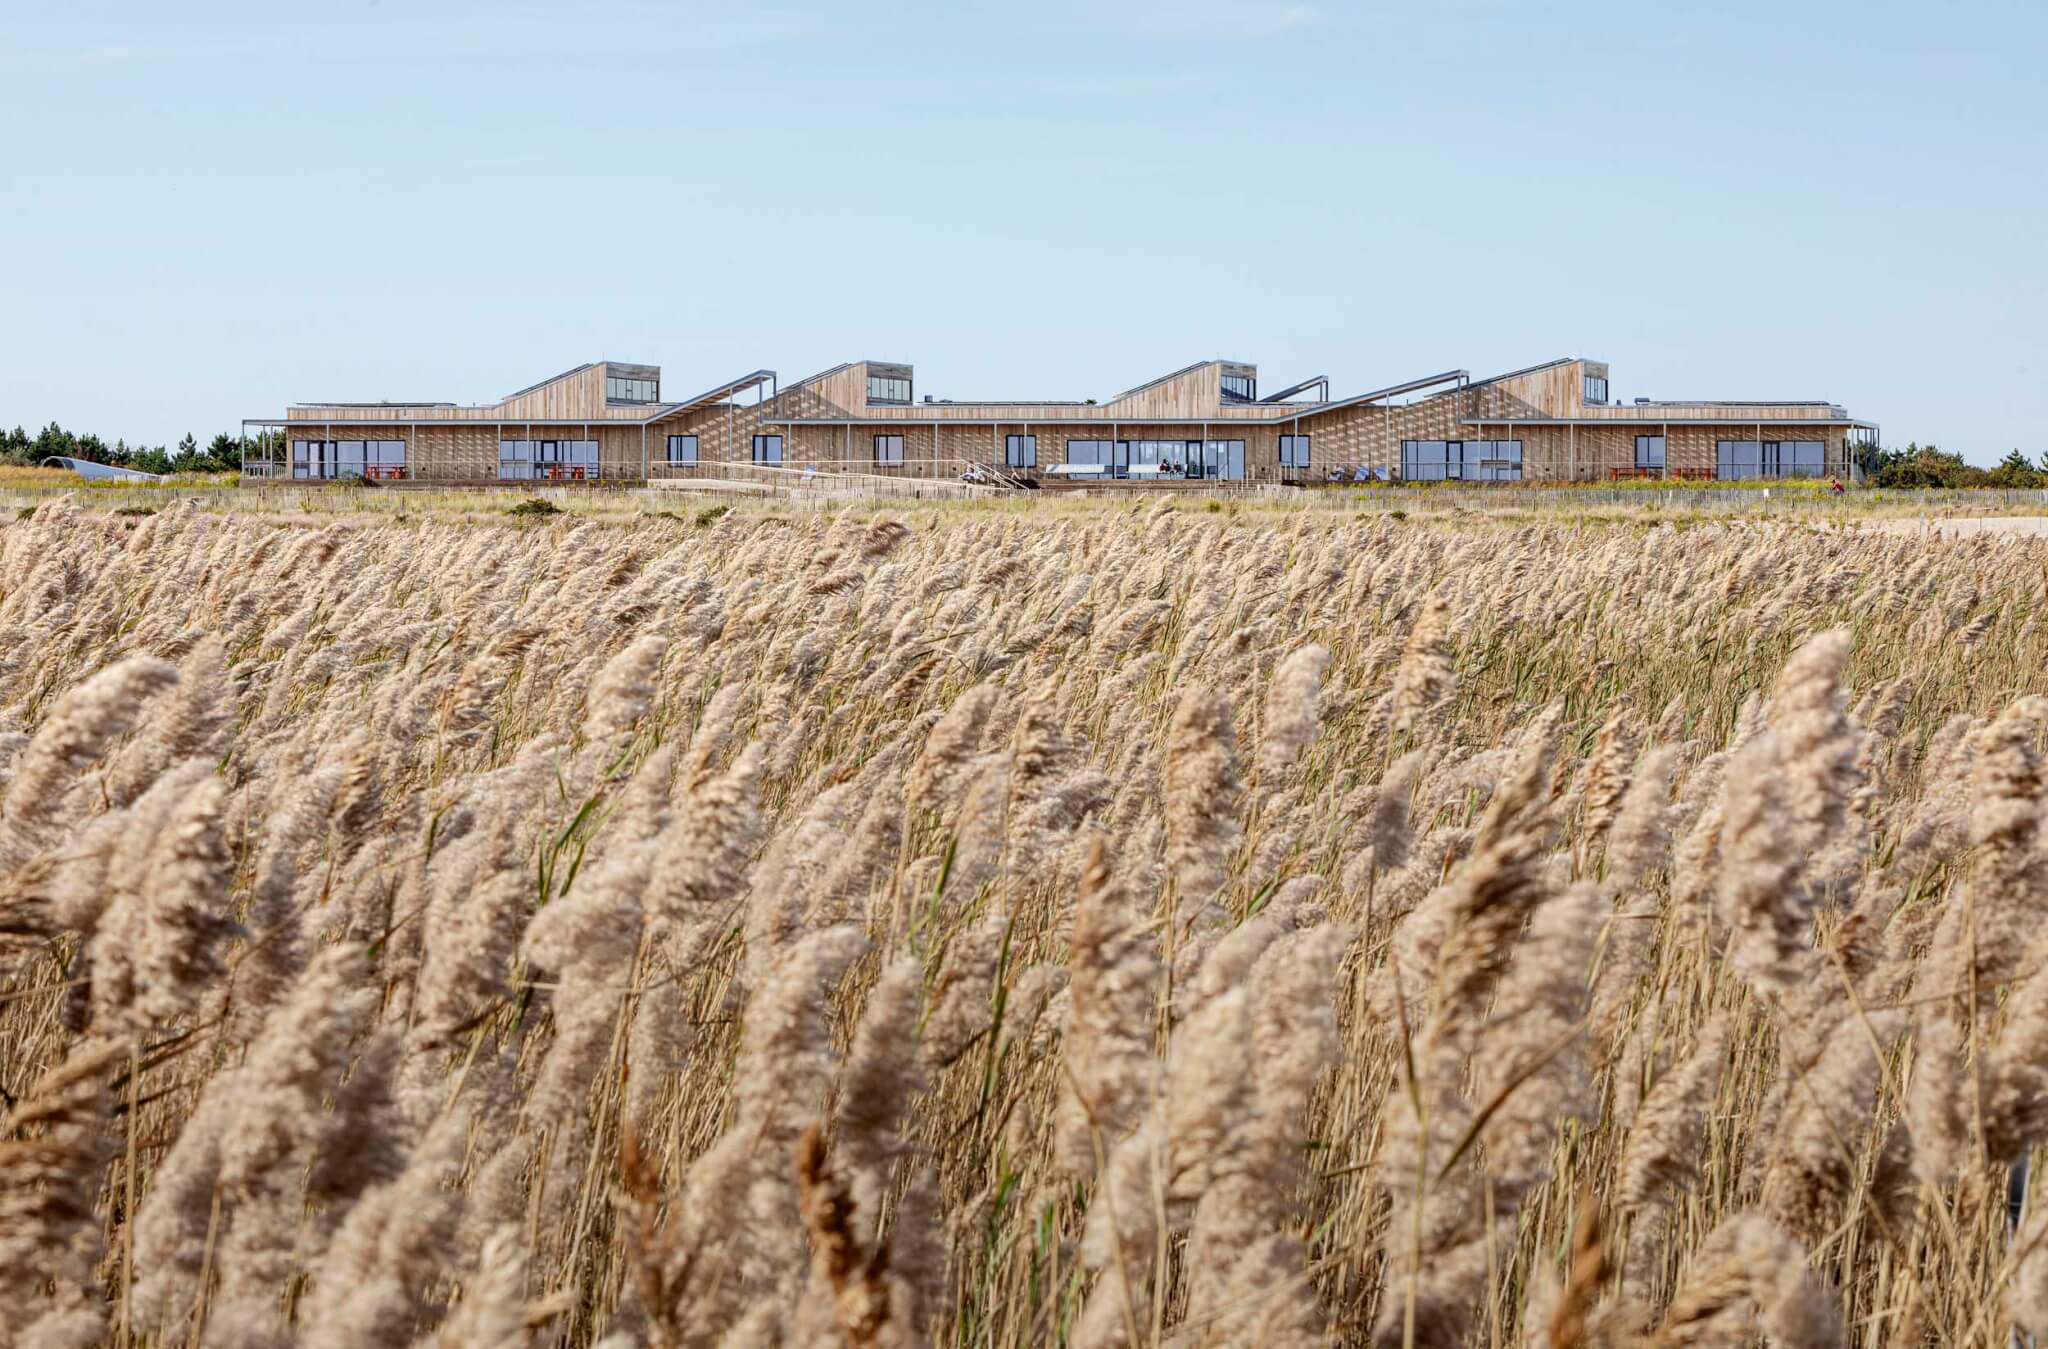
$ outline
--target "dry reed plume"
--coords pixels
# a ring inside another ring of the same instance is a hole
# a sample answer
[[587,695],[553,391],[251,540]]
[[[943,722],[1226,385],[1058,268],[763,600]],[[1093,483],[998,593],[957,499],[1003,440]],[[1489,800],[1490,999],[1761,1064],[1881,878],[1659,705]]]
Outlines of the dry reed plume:
[[713,523],[297,523],[176,507],[138,521],[55,501],[0,532],[0,1345],[1382,1345],[1999,1345],[2048,1330],[2048,1229],[2031,1160],[2048,1132],[2048,835],[2042,830],[2048,549],[1759,527],[1627,528],[1178,511],[722,518]]

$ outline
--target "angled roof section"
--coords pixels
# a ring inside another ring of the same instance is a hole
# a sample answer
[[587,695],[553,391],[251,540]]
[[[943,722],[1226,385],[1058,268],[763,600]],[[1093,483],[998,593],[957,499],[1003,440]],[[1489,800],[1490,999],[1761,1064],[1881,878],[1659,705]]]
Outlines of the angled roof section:
[[785,392],[797,390],[823,381],[853,368],[856,362],[842,362],[810,376],[795,381],[783,388]]
[[1113,395],[1106,403],[1113,404],[1184,378],[1209,366],[1225,363],[1215,358],[1196,362]]
[[1466,387],[1482,387],[1513,380],[1567,365],[1582,358],[1567,356],[1539,363],[1534,365],[1473,381],[1469,381]]
[[506,395],[500,402],[508,402],[595,368],[600,362],[586,362],[580,365]]

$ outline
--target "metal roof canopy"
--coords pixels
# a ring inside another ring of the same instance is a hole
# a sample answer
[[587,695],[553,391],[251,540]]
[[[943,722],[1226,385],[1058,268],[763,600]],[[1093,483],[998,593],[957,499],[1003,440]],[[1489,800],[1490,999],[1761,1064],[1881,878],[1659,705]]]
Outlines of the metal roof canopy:
[[1313,386],[1322,385],[1325,395],[1321,402],[1328,402],[1328,390],[1329,380],[1326,375],[1317,375],[1292,385],[1278,392],[1256,400],[1260,404],[1273,404],[1281,402]]
[[641,420],[654,421],[681,411],[688,411],[748,389],[757,388],[763,384],[774,386],[777,376],[774,370],[764,368],[715,387],[680,403],[663,405],[661,413]]
[[[1290,415],[1309,415],[1377,401],[1441,384],[1457,382],[1460,388],[1471,387],[1468,383],[1469,372],[1463,369],[1455,369],[1336,401],[1315,406]],[[1286,416],[1277,420],[1288,420]]]
[[[1047,424],[1128,423],[1134,425],[1207,425],[1217,427],[1279,424],[1442,384],[1466,379],[1469,372],[1459,368],[1333,402],[1287,405],[1264,402],[1231,406],[1271,408],[1271,415],[1260,417],[1166,417],[1112,413],[1108,404],[1093,405],[1103,414],[1096,418],[1053,418]],[[769,421],[783,425],[921,424],[926,421],[943,425],[1017,425],[1031,422],[1029,414],[983,418],[849,417],[839,418],[798,418],[769,416]],[[1061,403],[1020,406],[1062,407],[1089,406],[1085,404]],[[1202,362],[1186,369],[1191,370],[1213,362]],[[910,410],[926,405],[910,404]],[[957,407],[971,404],[952,403]]]

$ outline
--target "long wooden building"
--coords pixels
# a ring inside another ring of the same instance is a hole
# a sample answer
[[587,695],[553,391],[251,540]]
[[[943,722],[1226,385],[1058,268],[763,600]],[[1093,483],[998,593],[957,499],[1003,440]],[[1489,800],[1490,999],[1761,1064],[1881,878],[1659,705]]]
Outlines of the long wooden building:
[[1606,363],[1564,358],[1486,379],[1452,370],[1337,399],[1321,375],[1262,393],[1257,366],[1234,360],[1201,361],[1101,401],[955,400],[919,396],[910,364],[851,361],[785,387],[765,368],[679,399],[668,397],[656,366],[603,361],[582,365],[484,406],[441,403],[313,403],[291,406],[283,418],[245,421],[245,477],[278,480],[414,480],[458,484],[520,481],[614,483],[673,477],[718,477],[720,465],[753,464],[801,470],[1029,482],[1603,481],[1627,477],[1714,479],[1849,476],[1878,429],[1827,400],[1757,402],[1610,398]]

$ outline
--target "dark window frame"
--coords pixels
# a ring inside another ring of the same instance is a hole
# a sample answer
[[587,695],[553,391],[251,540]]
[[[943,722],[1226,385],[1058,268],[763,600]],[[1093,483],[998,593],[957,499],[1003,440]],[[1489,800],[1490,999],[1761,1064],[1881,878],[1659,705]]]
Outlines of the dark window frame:
[[[1087,465],[1110,468],[1110,458],[1102,457],[1111,452],[1103,448],[1113,445],[1112,441],[1090,438],[1070,438],[1065,441],[1063,464],[1071,466]],[[1084,458],[1075,458],[1077,447],[1085,447],[1085,452],[1096,457]]]
[[[1716,440],[1716,479],[1721,480],[1746,480],[1763,478],[1763,441],[1754,439],[1748,440]],[[1737,463],[1734,452],[1740,447],[1753,447],[1753,456],[1749,464]],[[1746,467],[1749,471],[1738,471]]]
[[1584,401],[1589,404],[1605,405],[1608,401],[1609,393],[1609,381],[1607,377],[1588,375],[1583,376],[1583,391]]
[[[536,439],[500,439],[498,443],[498,478],[502,481],[597,481],[603,478],[601,441],[594,439],[574,439],[559,437],[545,437]],[[525,470],[508,472],[508,467]]]
[[[1246,403],[1256,402],[1256,390],[1257,382],[1255,376],[1224,374],[1220,376],[1222,397],[1227,400]],[[1233,387],[1234,384],[1242,387]]]
[[[666,439],[667,451],[667,463],[674,465],[698,465],[701,461],[701,443],[698,434],[669,434]],[[689,458],[678,458],[677,453],[679,442],[689,441]]]
[[[888,375],[878,375],[870,373],[866,377],[866,401],[870,404],[895,405],[907,405],[913,402],[913,380],[908,377]],[[901,385],[901,397],[894,396],[893,386]],[[876,392],[878,384],[888,390],[880,394]]]
[[[1524,480],[1525,461],[1524,446],[1521,440],[1418,440],[1400,441],[1401,481],[1519,482]],[[1439,447],[1435,456],[1426,458],[1420,451],[1424,446]]]
[[[291,475],[295,480],[330,481],[367,477],[396,480],[409,479],[412,473],[408,443],[404,440],[292,440],[291,445]],[[343,446],[354,447],[344,455]]]
[[1279,462],[1281,466],[1304,469],[1311,467],[1311,449],[1312,433],[1284,433],[1279,436]]
[[[659,401],[659,378],[630,377],[607,375],[606,380],[606,398],[609,402],[645,404]],[[644,397],[640,392],[644,388]]]
[[[785,461],[786,447],[785,437],[778,433],[759,433],[752,436],[752,463],[779,465]],[[769,442],[773,442],[774,458],[764,458],[763,453]]]
[[[1638,469],[1653,469],[1664,470],[1668,469],[1668,438],[1660,434],[1639,434],[1634,437],[1635,445],[1635,455],[1634,466]],[[1646,452],[1649,448],[1646,442],[1656,442],[1654,453],[1655,457],[1654,462],[1646,460]]]
[[[900,466],[904,463],[904,446],[905,438],[902,433],[874,433],[872,451],[875,465]],[[893,441],[894,459],[884,457],[884,441]]]
[[1005,434],[1004,457],[1005,466],[1011,468],[1037,468],[1037,438],[1034,433]]
[[[1771,481],[1802,478],[1819,478],[1829,476],[1827,440],[1749,440],[1716,440],[1716,478],[1728,480],[1762,480]],[[1733,453],[1739,447],[1754,447],[1753,463],[1736,462]]]
[[[1245,442],[1242,438],[1229,437],[1188,443],[1200,447],[1201,455],[1198,473],[1189,474],[1206,480],[1227,481],[1246,481],[1248,474],[1244,456]],[[1237,472],[1232,474],[1233,452]]]

